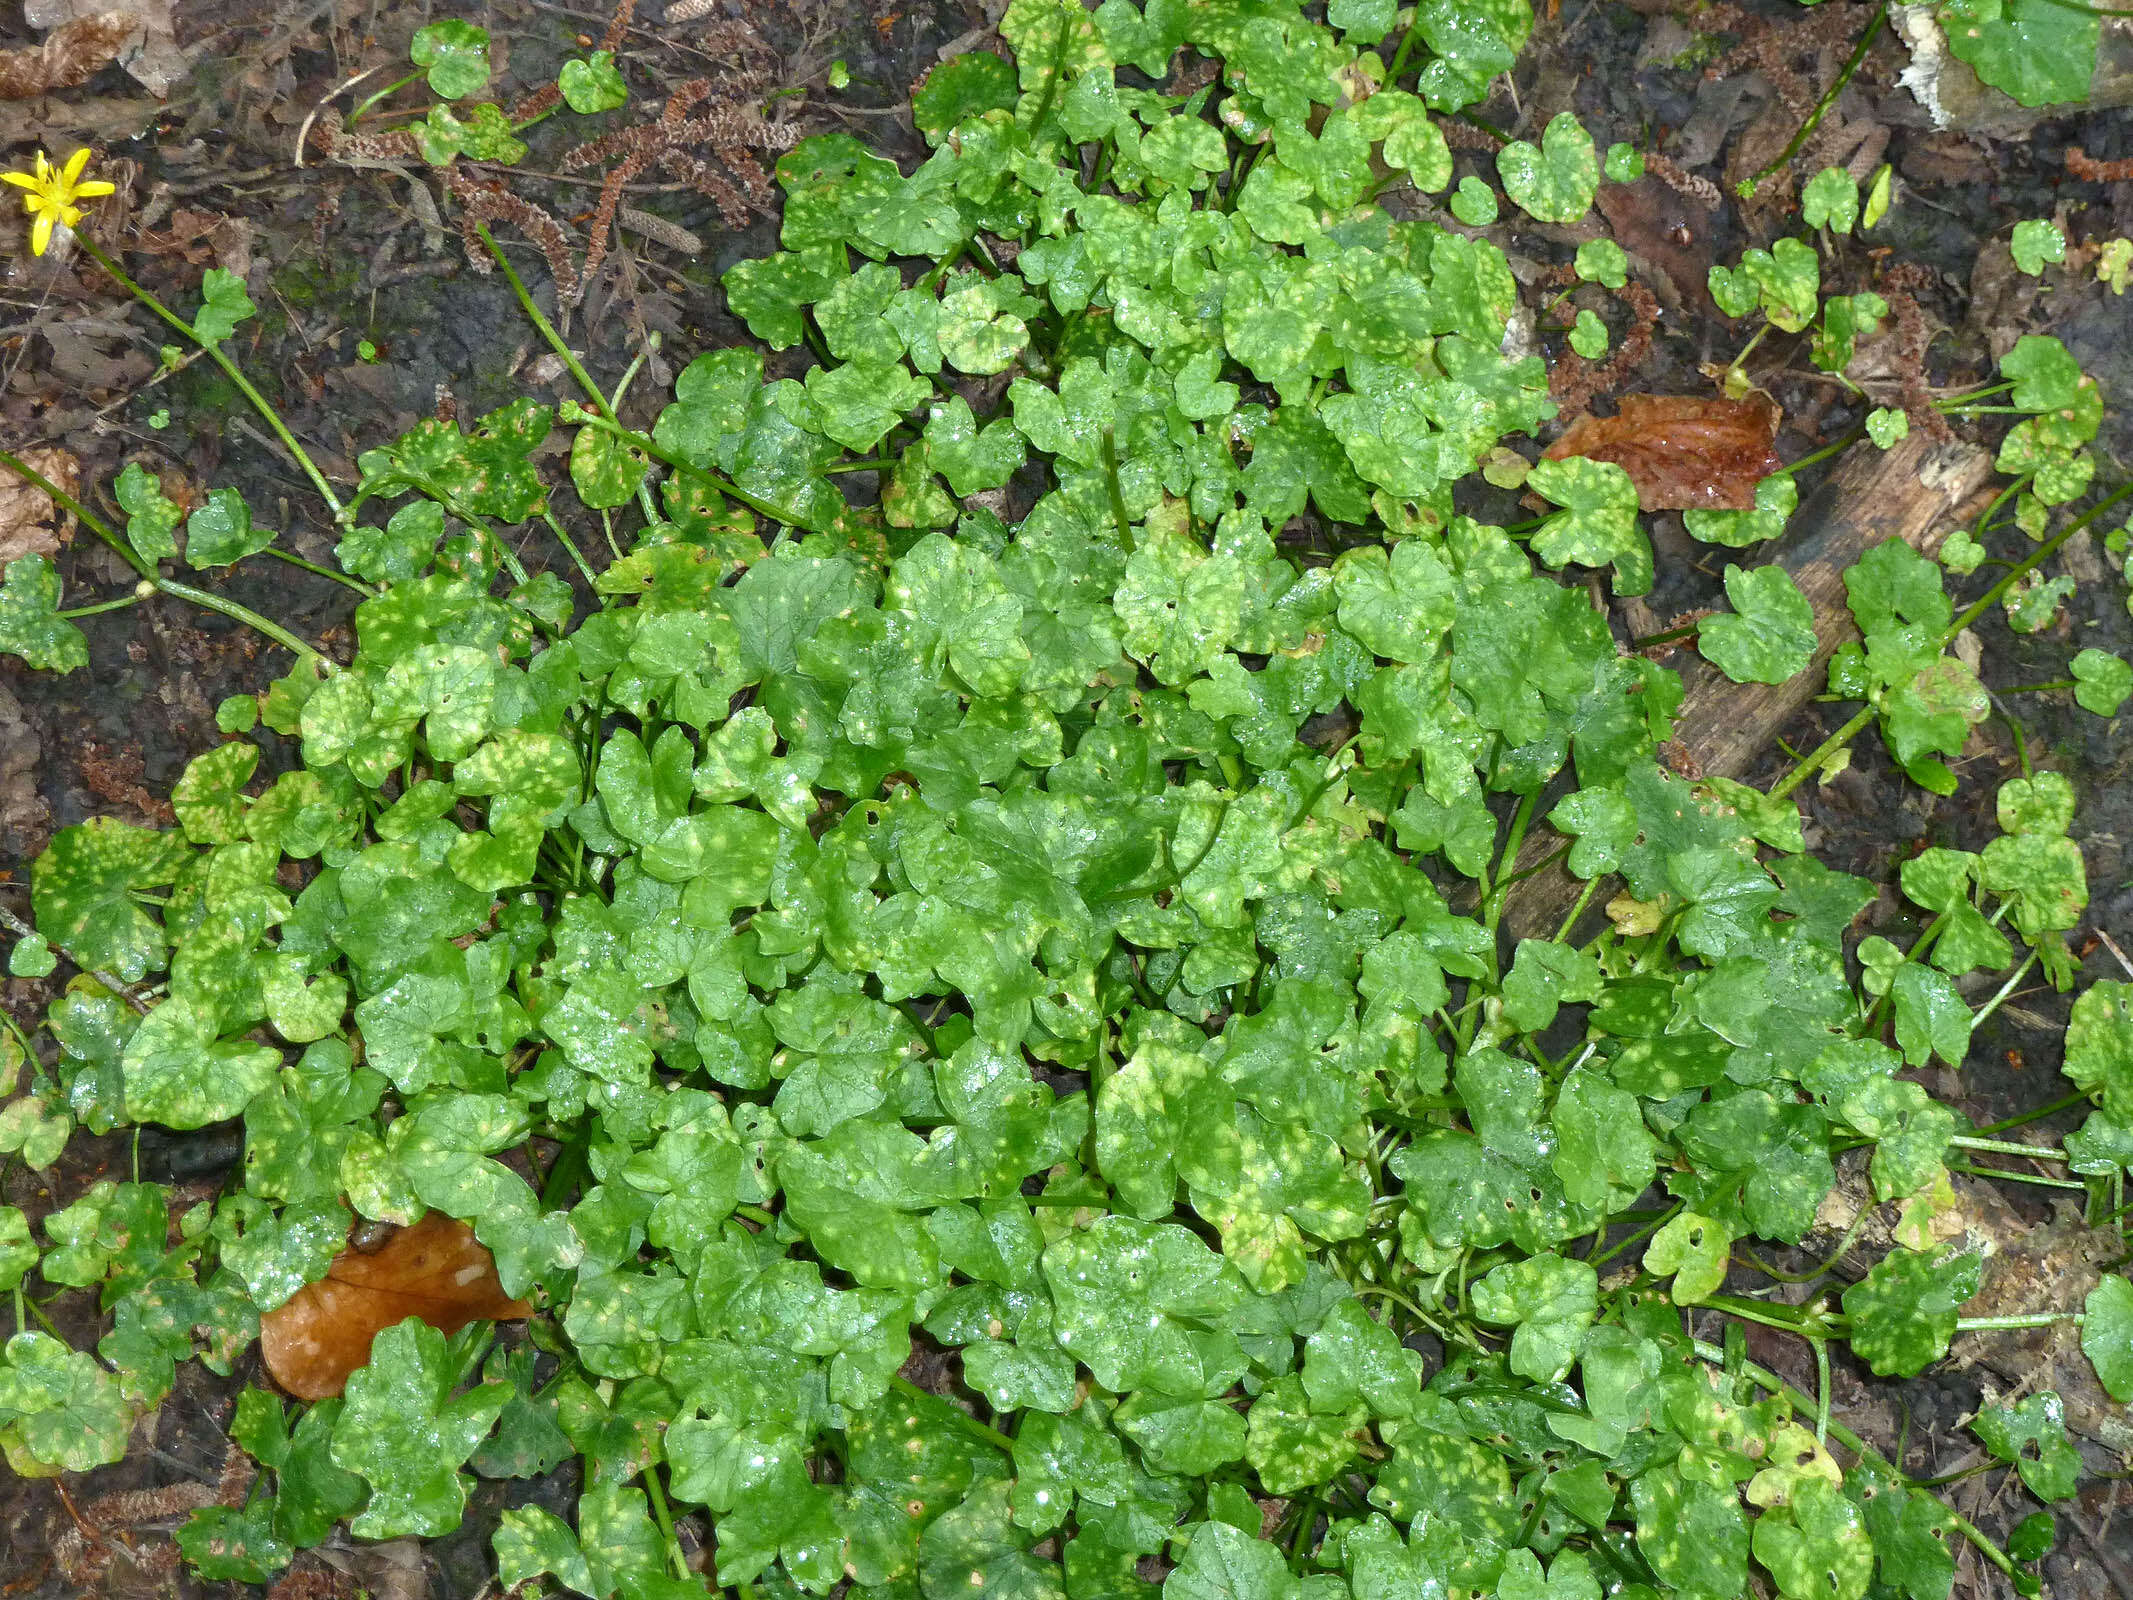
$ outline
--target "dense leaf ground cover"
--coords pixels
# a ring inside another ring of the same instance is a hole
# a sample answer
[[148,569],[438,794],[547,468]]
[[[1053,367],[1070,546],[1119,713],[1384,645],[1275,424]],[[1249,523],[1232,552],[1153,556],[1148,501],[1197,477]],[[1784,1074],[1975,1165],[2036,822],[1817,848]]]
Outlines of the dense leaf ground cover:
[[[43,1165],[75,1130],[243,1122],[244,1160],[223,1195],[173,1217],[161,1185],[110,1181],[32,1230],[0,1213],[0,1272],[18,1327],[0,1370],[0,1445],[20,1473],[109,1462],[190,1359],[225,1372],[363,1223],[465,1218],[535,1317],[520,1334],[392,1326],[341,1396],[302,1408],[252,1389],[230,1431],[264,1470],[245,1500],[196,1512],[178,1543],[204,1576],[262,1581],[329,1536],[437,1536],[458,1526],[471,1480],[584,1467],[575,1514],[515,1507],[494,1538],[498,1579],[645,1600],[701,1591],[1090,1600],[1366,1600],[1439,1594],[1947,1595],[1965,1539],[2021,1587],[2048,1529],[2004,1552],[1830,1417],[1829,1343],[1900,1377],[1942,1356],[1978,1283],[1978,1252],[1940,1235],[1949,1161],[1996,1150],[1904,1071],[1965,1058],[1973,1025],[2033,973],[2065,988],[2087,887],[2065,779],[2039,769],[1999,789],[1999,836],[1977,852],[1929,847],[1901,869],[1924,934],[1846,949],[1874,886],[1808,854],[1791,793],[1842,740],[1764,792],[1662,766],[1682,690],[1667,665],[1623,650],[1566,568],[1634,596],[1654,580],[1636,486],[1618,465],[1509,452],[1554,414],[1540,357],[1507,354],[1518,286],[1495,245],[1373,203],[1386,187],[1451,188],[1444,131],[1525,43],[1525,7],[1013,3],[998,54],[956,56],[913,96],[933,156],[909,175],[844,134],[809,138],[778,162],[784,248],[727,274],[729,301],[763,346],[816,352],[805,378],[768,380],[756,347],[697,356],[649,434],[622,425],[613,395],[428,424],[362,457],[338,559],[363,594],[348,663],[305,647],[174,788],[175,831],[101,820],[62,832],[36,866],[17,972],[81,969],[21,1052],[40,1092],[8,1108],[9,1147]],[[1928,559],[1902,543],[1870,549],[1845,578],[1859,632],[1828,683],[1915,781],[1942,793],[1986,700],[1957,637],[2000,603],[2059,604],[2033,573],[2117,498],[2089,491],[2101,397],[2056,339],[2028,337],[1968,403],[2020,414],[2000,458],[2011,519]],[[1804,1240],[1854,1148],[1898,1241],[1860,1282],[1804,1305],[1724,1292],[1735,1242]],[[2099,982],[2075,1000],[2065,1071],[2095,1109],[2063,1153],[2112,1212],[2133,1150],[2133,985]],[[1889,307],[1874,294],[1824,295],[1806,234],[1713,273],[1723,311],[1814,338],[1814,364],[1838,374]],[[230,489],[187,515],[138,467],[117,481],[121,546],[149,592],[199,597],[167,564],[224,567],[274,539]],[[1736,681],[1784,681],[1813,656],[1806,600],[1774,565],[1734,569],[1701,648]],[[1565,224],[1640,163],[1565,116],[1495,158],[1506,201]],[[2078,1470],[2051,1395],[1981,1415],[1979,1442],[2049,1500]],[[1553,939],[1503,932],[1514,862],[1545,818],[1586,894]],[[0,644],[38,666],[84,664],[48,562],[9,566]],[[2133,1397],[2133,1288],[2118,1263],[2069,1318],[2112,1397]],[[537,452],[556,426],[613,558],[588,559],[553,515]],[[111,1321],[93,1356],[35,1325],[24,1283],[96,1288]],[[1778,474],[1748,510],[1691,512],[1697,538],[1744,551],[1781,532],[1795,496]],[[1751,1321],[1809,1338],[1825,1380],[1804,1394],[1743,1358]],[[1454,488],[1479,473],[1531,491],[1537,516],[1505,528],[1460,515]],[[253,311],[241,283],[213,271],[189,336],[216,349]],[[536,522],[568,547],[582,582],[526,571],[503,532]],[[2071,669],[2097,714],[2115,712],[2133,672],[2093,649]],[[1818,178],[1814,223],[1848,232],[1877,201]],[[458,33],[426,46],[439,93],[472,92]],[[302,765],[258,783],[258,724],[301,745]],[[1181,48],[1221,69],[1182,95],[1155,87]],[[852,470],[883,474],[878,506],[842,492]],[[1957,983],[2007,973],[1975,1006]]]

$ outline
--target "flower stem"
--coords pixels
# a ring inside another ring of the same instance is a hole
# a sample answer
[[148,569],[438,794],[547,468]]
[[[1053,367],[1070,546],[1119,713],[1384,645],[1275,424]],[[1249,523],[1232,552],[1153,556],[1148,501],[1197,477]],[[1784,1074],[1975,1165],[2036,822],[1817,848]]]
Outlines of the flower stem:
[[201,338],[189,321],[177,315],[157,297],[133,280],[109,255],[85,236],[78,242],[109,276],[169,325],[201,348],[256,410],[313,485],[339,525],[346,526],[349,516],[327,479],[296,439],[275,409],[216,343]]
[[2004,575],[1981,597],[1954,620],[1942,635],[1941,648],[1945,649],[1968,627],[2000,600],[2008,589],[2054,554],[2077,532],[2114,505],[2133,494],[2133,481],[2129,481],[2079,515]]
[[1768,792],[1770,799],[1782,799],[1791,794],[1811,774],[1819,769],[1824,761],[1846,745],[1872,721],[1874,714],[1873,707],[1863,708],[1806,756],[1799,760],[1791,772]]

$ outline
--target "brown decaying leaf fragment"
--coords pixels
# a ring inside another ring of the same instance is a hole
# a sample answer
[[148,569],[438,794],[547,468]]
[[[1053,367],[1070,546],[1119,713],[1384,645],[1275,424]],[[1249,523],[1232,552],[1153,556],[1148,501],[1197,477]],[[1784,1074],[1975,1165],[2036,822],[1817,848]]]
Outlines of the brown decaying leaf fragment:
[[1577,456],[1620,464],[1635,482],[1642,510],[1753,509],[1755,483],[1783,466],[1773,447],[1779,416],[1775,403],[1757,394],[1739,402],[1715,397],[1622,395],[1616,417],[1579,416],[1543,454],[1549,459]]
[[25,100],[51,91],[80,86],[117,57],[128,41],[143,30],[140,18],[113,9],[70,21],[51,31],[39,46],[0,51],[0,100]]
[[476,1320],[519,1320],[531,1315],[529,1304],[504,1295],[491,1255],[467,1224],[432,1210],[413,1226],[399,1229],[373,1254],[345,1248],[336,1257],[325,1278],[302,1289],[285,1304],[262,1317],[261,1346],[267,1369],[278,1385],[300,1399],[315,1400],[341,1394],[348,1375],[367,1362],[376,1334],[414,1315],[449,1335]]
[[[71,535],[73,519],[70,513],[62,516],[46,492],[0,466],[0,567],[28,554],[57,555],[62,542]],[[80,466],[74,455],[57,447],[40,447],[20,451],[22,461],[71,496],[79,490]]]

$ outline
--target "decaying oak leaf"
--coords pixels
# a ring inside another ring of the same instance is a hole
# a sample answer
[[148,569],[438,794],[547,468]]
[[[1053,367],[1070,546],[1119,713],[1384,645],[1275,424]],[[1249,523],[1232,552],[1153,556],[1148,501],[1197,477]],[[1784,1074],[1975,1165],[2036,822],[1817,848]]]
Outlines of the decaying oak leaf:
[[262,1317],[261,1350],[269,1373],[284,1390],[305,1401],[340,1395],[348,1375],[366,1363],[376,1334],[414,1315],[449,1335],[476,1320],[518,1320],[531,1315],[529,1304],[504,1295],[491,1254],[467,1224],[432,1210],[413,1226],[399,1229],[374,1253],[342,1249],[323,1279],[305,1287],[283,1305]]
[[[72,533],[72,514],[63,514],[44,491],[0,465],[0,568],[26,554],[56,555],[62,542]],[[23,463],[72,496],[79,490],[80,464],[71,453],[56,447],[40,447],[19,452]]]
[[81,85],[116,58],[124,46],[143,31],[139,19],[123,10],[108,10],[71,20],[54,29],[39,46],[0,51],[0,99],[18,100]]
[[1621,396],[1616,417],[1579,416],[1543,454],[1550,459],[1577,456],[1621,465],[1636,484],[1642,510],[1753,510],[1755,484],[1784,465],[1772,449],[1780,417],[1776,403],[1757,393],[1740,402],[1716,397],[1636,395]]

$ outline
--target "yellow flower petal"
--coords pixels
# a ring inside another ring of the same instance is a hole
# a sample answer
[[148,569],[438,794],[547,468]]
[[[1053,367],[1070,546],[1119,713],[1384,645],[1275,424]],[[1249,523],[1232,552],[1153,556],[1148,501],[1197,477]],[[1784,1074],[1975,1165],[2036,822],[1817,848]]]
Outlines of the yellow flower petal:
[[38,179],[31,174],[13,171],[0,173],[0,181],[26,189],[34,189],[38,187]]
[[41,257],[46,251],[49,245],[54,226],[54,220],[48,213],[40,213],[37,217],[32,230],[32,254]]
[[85,145],[71,156],[62,171],[61,183],[71,189],[80,177],[91,156],[91,149]]
[[76,198],[92,198],[116,193],[115,184],[101,180],[92,180],[76,186],[73,192]]

